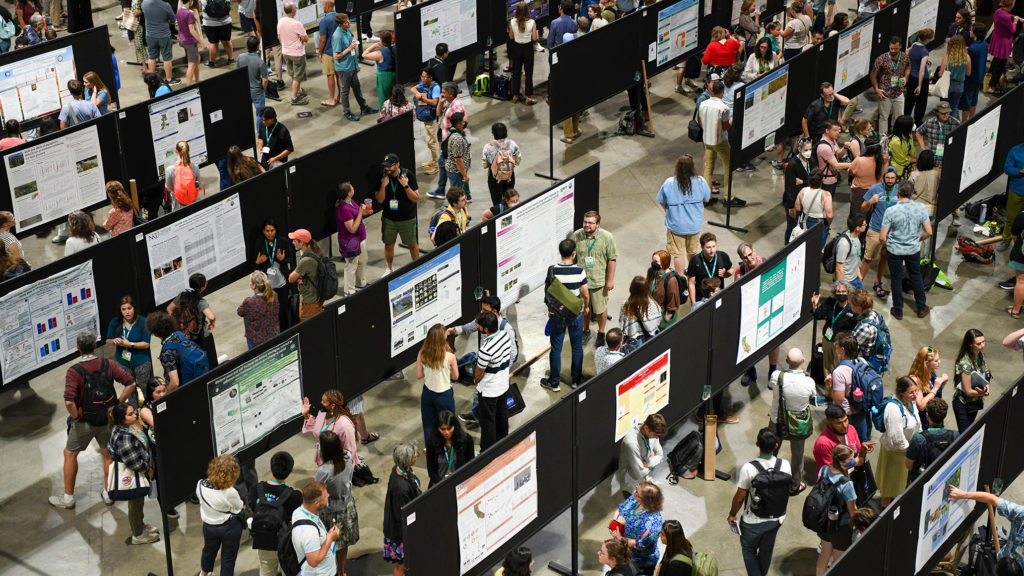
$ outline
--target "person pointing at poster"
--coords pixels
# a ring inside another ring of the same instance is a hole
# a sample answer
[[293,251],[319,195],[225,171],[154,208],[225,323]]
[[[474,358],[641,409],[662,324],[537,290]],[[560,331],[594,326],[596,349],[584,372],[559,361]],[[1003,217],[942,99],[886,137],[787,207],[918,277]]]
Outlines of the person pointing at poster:
[[1024,564],[1024,556],[1022,552],[1024,548],[1024,506],[1012,502],[987,492],[968,492],[952,486],[948,496],[949,501],[953,502],[968,499],[995,507],[996,513],[1010,520],[1011,524],[1007,541],[1001,548],[997,556],[999,560],[996,569],[996,574],[1000,575],[1009,574],[1019,574]]

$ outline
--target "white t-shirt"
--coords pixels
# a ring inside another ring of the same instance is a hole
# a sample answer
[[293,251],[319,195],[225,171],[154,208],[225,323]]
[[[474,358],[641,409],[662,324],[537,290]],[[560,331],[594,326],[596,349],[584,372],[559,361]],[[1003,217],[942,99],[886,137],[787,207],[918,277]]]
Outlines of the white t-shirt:
[[[311,513],[300,506],[293,512],[291,520],[293,523],[299,520],[309,520],[314,522],[317,526],[302,525],[293,528],[291,534],[292,544],[296,552],[297,559],[301,562],[307,553],[312,553],[318,551],[326,539],[327,530],[317,514]],[[310,566],[308,562],[303,562],[298,576],[335,576],[337,571],[337,565],[334,559],[334,554],[332,549],[316,567]]]
[[777,370],[770,377],[769,387],[773,389],[773,396],[770,411],[770,418],[772,422],[778,422],[777,415],[779,404],[780,394],[777,382],[781,374],[785,374],[782,379],[787,411],[801,411],[808,407],[811,397],[816,391],[814,380],[801,371],[781,371]]
[[525,27],[525,32],[520,32],[519,21],[514,19],[513,19],[510,25],[514,36],[514,41],[518,44],[527,44],[532,42],[532,33],[535,26],[535,21],[531,19],[527,20]]
[[[751,487],[752,480],[760,472],[751,462],[747,462],[740,469],[737,481],[738,488],[752,492]],[[750,493],[745,503],[742,518],[743,523],[751,524],[769,522],[777,520],[781,524],[785,519],[785,515],[775,519],[761,518],[757,516],[750,511],[750,501],[754,494]],[[771,458],[763,459],[759,458],[763,467],[767,470],[774,468],[777,458],[773,456]],[[787,460],[781,459],[780,471],[791,475],[791,467]]]

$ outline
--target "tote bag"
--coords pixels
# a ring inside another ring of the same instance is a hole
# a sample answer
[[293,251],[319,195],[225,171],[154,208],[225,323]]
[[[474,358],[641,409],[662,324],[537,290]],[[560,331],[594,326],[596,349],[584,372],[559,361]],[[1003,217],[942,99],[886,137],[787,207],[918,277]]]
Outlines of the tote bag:
[[106,489],[110,499],[116,501],[127,501],[146,497],[150,492],[150,480],[146,474],[141,474],[132,470],[123,464],[114,460],[109,466]]

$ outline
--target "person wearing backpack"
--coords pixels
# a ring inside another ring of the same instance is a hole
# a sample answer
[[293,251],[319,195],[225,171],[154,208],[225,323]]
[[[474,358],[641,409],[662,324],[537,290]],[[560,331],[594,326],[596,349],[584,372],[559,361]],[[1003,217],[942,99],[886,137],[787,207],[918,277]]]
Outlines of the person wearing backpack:
[[161,348],[158,358],[164,370],[164,378],[167,384],[168,392],[172,391],[179,386],[187,383],[207,372],[210,368],[209,360],[205,352],[182,332],[178,330],[177,322],[166,312],[162,310],[157,310],[146,316],[146,325],[151,334],[161,340]]
[[650,298],[661,307],[662,317],[656,329],[663,330],[672,324],[677,318],[679,308],[689,298],[686,289],[686,279],[678,274],[672,267],[673,259],[670,253],[664,250],[658,250],[652,254],[652,262],[647,273],[647,281],[650,291]]
[[[979,411],[984,407],[983,398],[991,393],[987,382],[992,379],[983,351],[986,343],[984,334],[978,329],[969,329],[965,333],[956,358],[954,377],[955,389],[952,405],[958,431],[962,434],[975,420]],[[983,379],[985,384],[981,386]]]
[[858,342],[858,355],[864,359],[872,368],[880,374],[888,372],[889,360],[892,351],[891,334],[884,320],[879,313],[873,310],[873,300],[868,292],[864,289],[857,289],[852,292],[849,300],[851,309],[856,314],[860,316],[860,320],[853,330],[853,334]]
[[336,576],[337,565],[330,557],[331,550],[340,536],[340,529],[337,525],[327,529],[319,514],[329,505],[329,494],[325,485],[317,480],[306,484],[302,490],[302,505],[296,508],[290,518],[290,527],[283,540],[279,541],[278,557],[283,573],[287,576]]
[[[64,458],[63,467],[64,495],[49,497],[49,503],[56,508],[71,509],[75,507],[74,493],[78,468],[78,454],[86,449],[94,437],[99,445],[103,461],[104,488],[112,459],[107,448],[111,433],[107,426],[109,409],[119,403],[125,401],[135,393],[136,383],[133,375],[115,362],[99,358],[95,355],[96,335],[88,330],[83,330],[76,336],[76,346],[80,354],[79,361],[68,369],[65,378],[64,404],[68,414],[67,440],[63,452]],[[106,505],[113,505],[104,489],[100,495]],[[115,393],[114,381],[125,386],[119,396]]]
[[682,525],[676,520],[665,520],[662,525],[660,540],[665,547],[656,572],[660,576],[706,576],[717,575],[717,562],[711,557],[706,554],[694,551],[692,545],[685,535]]
[[861,238],[867,229],[867,221],[865,215],[857,213],[848,217],[847,224],[847,231],[839,235],[835,241],[834,256],[835,267],[834,278],[845,282],[855,289],[860,289],[864,287],[860,271],[861,258],[863,253]]
[[919,391],[916,384],[910,377],[904,376],[897,379],[896,394],[885,399],[882,404],[881,420],[884,426],[880,443],[881,449],[877,462],[875,477],[881,498],[882,507],[886,506],[907,487],[908,469],[905,462],[906,452],[910,445],[911,438],[922,429],[915,401]]
[[299,229],[288,234],[293,243],[295,250],[301,253],[295,270],[290,273],[288,281],[297,285],[300,299],[299,308],[299,322],[303,321],[322,311],[325,299],[320,296],[318,283],[319,279],[318,269],[322,254],[317,243],[312,240],[311,233],[305,229]]
[[189,276],[189,288],[179,294],[167,307],[167,312],[174,318],[182,332],[206,353],[209,368],[214,368],[218,366],[215,340],[213,335],[217,318],[208,302],[202,295],[207,287],[206,276],[198,272]]
[[[748,576],[766,576],[770,566],[777,533],[785,519],[793,479],[789,462],[775,456],[779,446],[779,437],[772,428],[763,428],[758,433],[756,444],[759,451],[758,458],[742,465],[737,480],[737,489],[733,497],[727,521],[731,528],[738,528],[744,563]],[[737,522],[737,515],[741,506],[745,509],[742,516]]]
[[902,282],[905,267],[914,295],[918,318],[923,318],[929,314],[931,308],[927,305],[925,290],[921,270],[921,241],[933,236],[933,230],[927,210],[923,204],[913,201],[914,185],[908,181],[899,186],[897,204],[889,208],[884,215],[879,240],[885,245],[886,257],[893,287],[891,315],[899,321],[903,316],[903,297]]
[[199,190],[202,185],[198,166],[192,164],[190,155],[189,144],[185,141],[179,141],[175,147],[175,153],[177,157],[177,161],[170,165],[164,167],[165,208],[169,205],[171,211],[177,210],[194,202],[199,198]]
[[428,66],[421,71],[419,84],[411,88],[415,109],[416,120],[422,122],[428,148],[431,156],[431,160],[421,165],[426,169],[424,174],[431,175],[439,171],[438,160],[440,153],[438,138],[438,120],[436,111],[441,97],[441,87],[435,80],[436,68]]
[[[830,193],[835,193],[837,187],[840,171],[848,169],[852,162],[852,157],[847,148],[838,146],[837,140],[841,132],[841,124],[834,120],[826,120],[824,124],[824,132],[821,138],[814,142],[812,149],[812,160],[810,164],[812,171],[815,166],[822,171],[822,188]],[[850,160],[841,162],[839,158]]]
[[571,385],[574,387],[582,383],[583,345],[583,317],[590,314],[590,293],[587,283],[587,276],[583,269],[576,265],[576,242],[571,239],[564,239],[558,245],[561,262],[551,267],[545,285],[545,293],[556,279],[573,296],[582,299],[582,307],[580,313],[573,317],[564,318],[555,314],[549,306],[547,331],[549,335],[551,346],[549,357],[549,377],[540,379],[540,386],[557,393],[560,389],[562,355],[565,333],[568,332],[572,350],[571,357]]
[[849,418],[849,424],[854,427],[861,442],[865,442],[870,439],[871,431],[871,423],[863,408],[863,398],[858,402],[853,399],[855,380],[855,369],[858,362],[858,353],[859,345],[857,339],[851,334],[847,332],[839,333],[836,339],[836,352],[838,363],[830,374],[826,374],[825,379],[826,386],[830,389],[832,402],[842,408]]
[[[774,430],[780,430],[780,440],[789,440],[791,451],[792,483],[789,495],[794,496],[802,492],[807,487],[803,481],[803,465],[806,440],[813,431],[813,423],[810,419],[810,399],[816,395],[816,386],[814,380],[800,369],[806,359],[799,348],[793,348],[788,351],[785,362],[789,370],[779,370],[772,373],[769,380],[769,388],[773,390],[772,404],[770,410],[770,427]],[[807,431],[794,430],[792,424],[799,426],[801,422],[807,422]]]
[[466,190],[453,186],[446,191],[446,198],[448,205],[439,213],[436,223],[433,223],[434,232],[431,233],[431,239],[436,246],[443,242],[438,242],[435,234],[437,227],[446,222],[451,222],[456,226],[458,235],[464,233],[468,227],[470,218],[467,207],[467,199]]
[[932,398],[928,403],[926,410],[927,423],[922,421],[922,425],[927,424],[924,430],[912,437],[905,455],[905,464],[909,471],[908,476],[908,482],[912,482],[926,470],[930,464],[939,458],[943,452],[959,438],[959,431],[945,429],[943,423],[948,411],[948,404],[940,398]]
[[499,122],[491,125],[493,139],[484,146],[481,159],[483,167],[487,174],[487,183],[490,196],[493,205],[500,205],[507,190],[515,187],[515,176],[514,169],[522,162],[522,155],[519,145],[513,140],[508,137],[508,127],[503,123]]
[[60,128],[62,130],[67,128],[101,116],[98,108],[91,101],[84,99],[84,85],[82,81],[73,78],[66,83],[68,91],[73,99],[63,106],[59,114]]
[[[832,451],[832,463],[827,467],[822,467],[817,476],[817,483],[805,502],[804,515],[804,522],[807,526],[808,502],[819,502],[826,508],[822,511],[826,516],[825,530],[817,530],[821,546],[816,565],[816,576],[823,576],[831,562],[836,561],[851,546],[853,537],[850,518],[857,510],[855,487],[848,477],[857,465],[853,449],[844,444],[839,444]],[[838,520],[834,521],[827,519],[834,512],[838,512]]]
[[252,538],[252,547],[257,553],[260,569],[260,576],[276,576],[280,568],[277,553],[279,537],[286,529],[295,510],[302,505],[302,492],[289,487],[284,483],[294,468],[294,459],[288,452],[280,451],[272,455],[270,461],[271,478],[258,483],[250,490],[247,501],[251,508],[252,516],[249,521],[249,527]]

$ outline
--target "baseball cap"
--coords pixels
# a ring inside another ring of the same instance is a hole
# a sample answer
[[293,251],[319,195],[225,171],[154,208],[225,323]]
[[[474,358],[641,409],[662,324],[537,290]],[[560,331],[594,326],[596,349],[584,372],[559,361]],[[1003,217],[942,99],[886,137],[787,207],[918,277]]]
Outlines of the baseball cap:
[[713,82],[721,80],[721,76],[720,75],[716,73],[712,73],[709,78],[708,82]]
[[385,167],[389,167],[399,163],[400,160],[397,154],[393,153],[387,153],[382,163]]
[[298,229],[288,234],[289,239],[296,240],[309,244],[312,240],[311,233],[305,229]]
[[941,113],[951,113],[951,108],[948,102],[941,101],[935,108],[936,112]]

